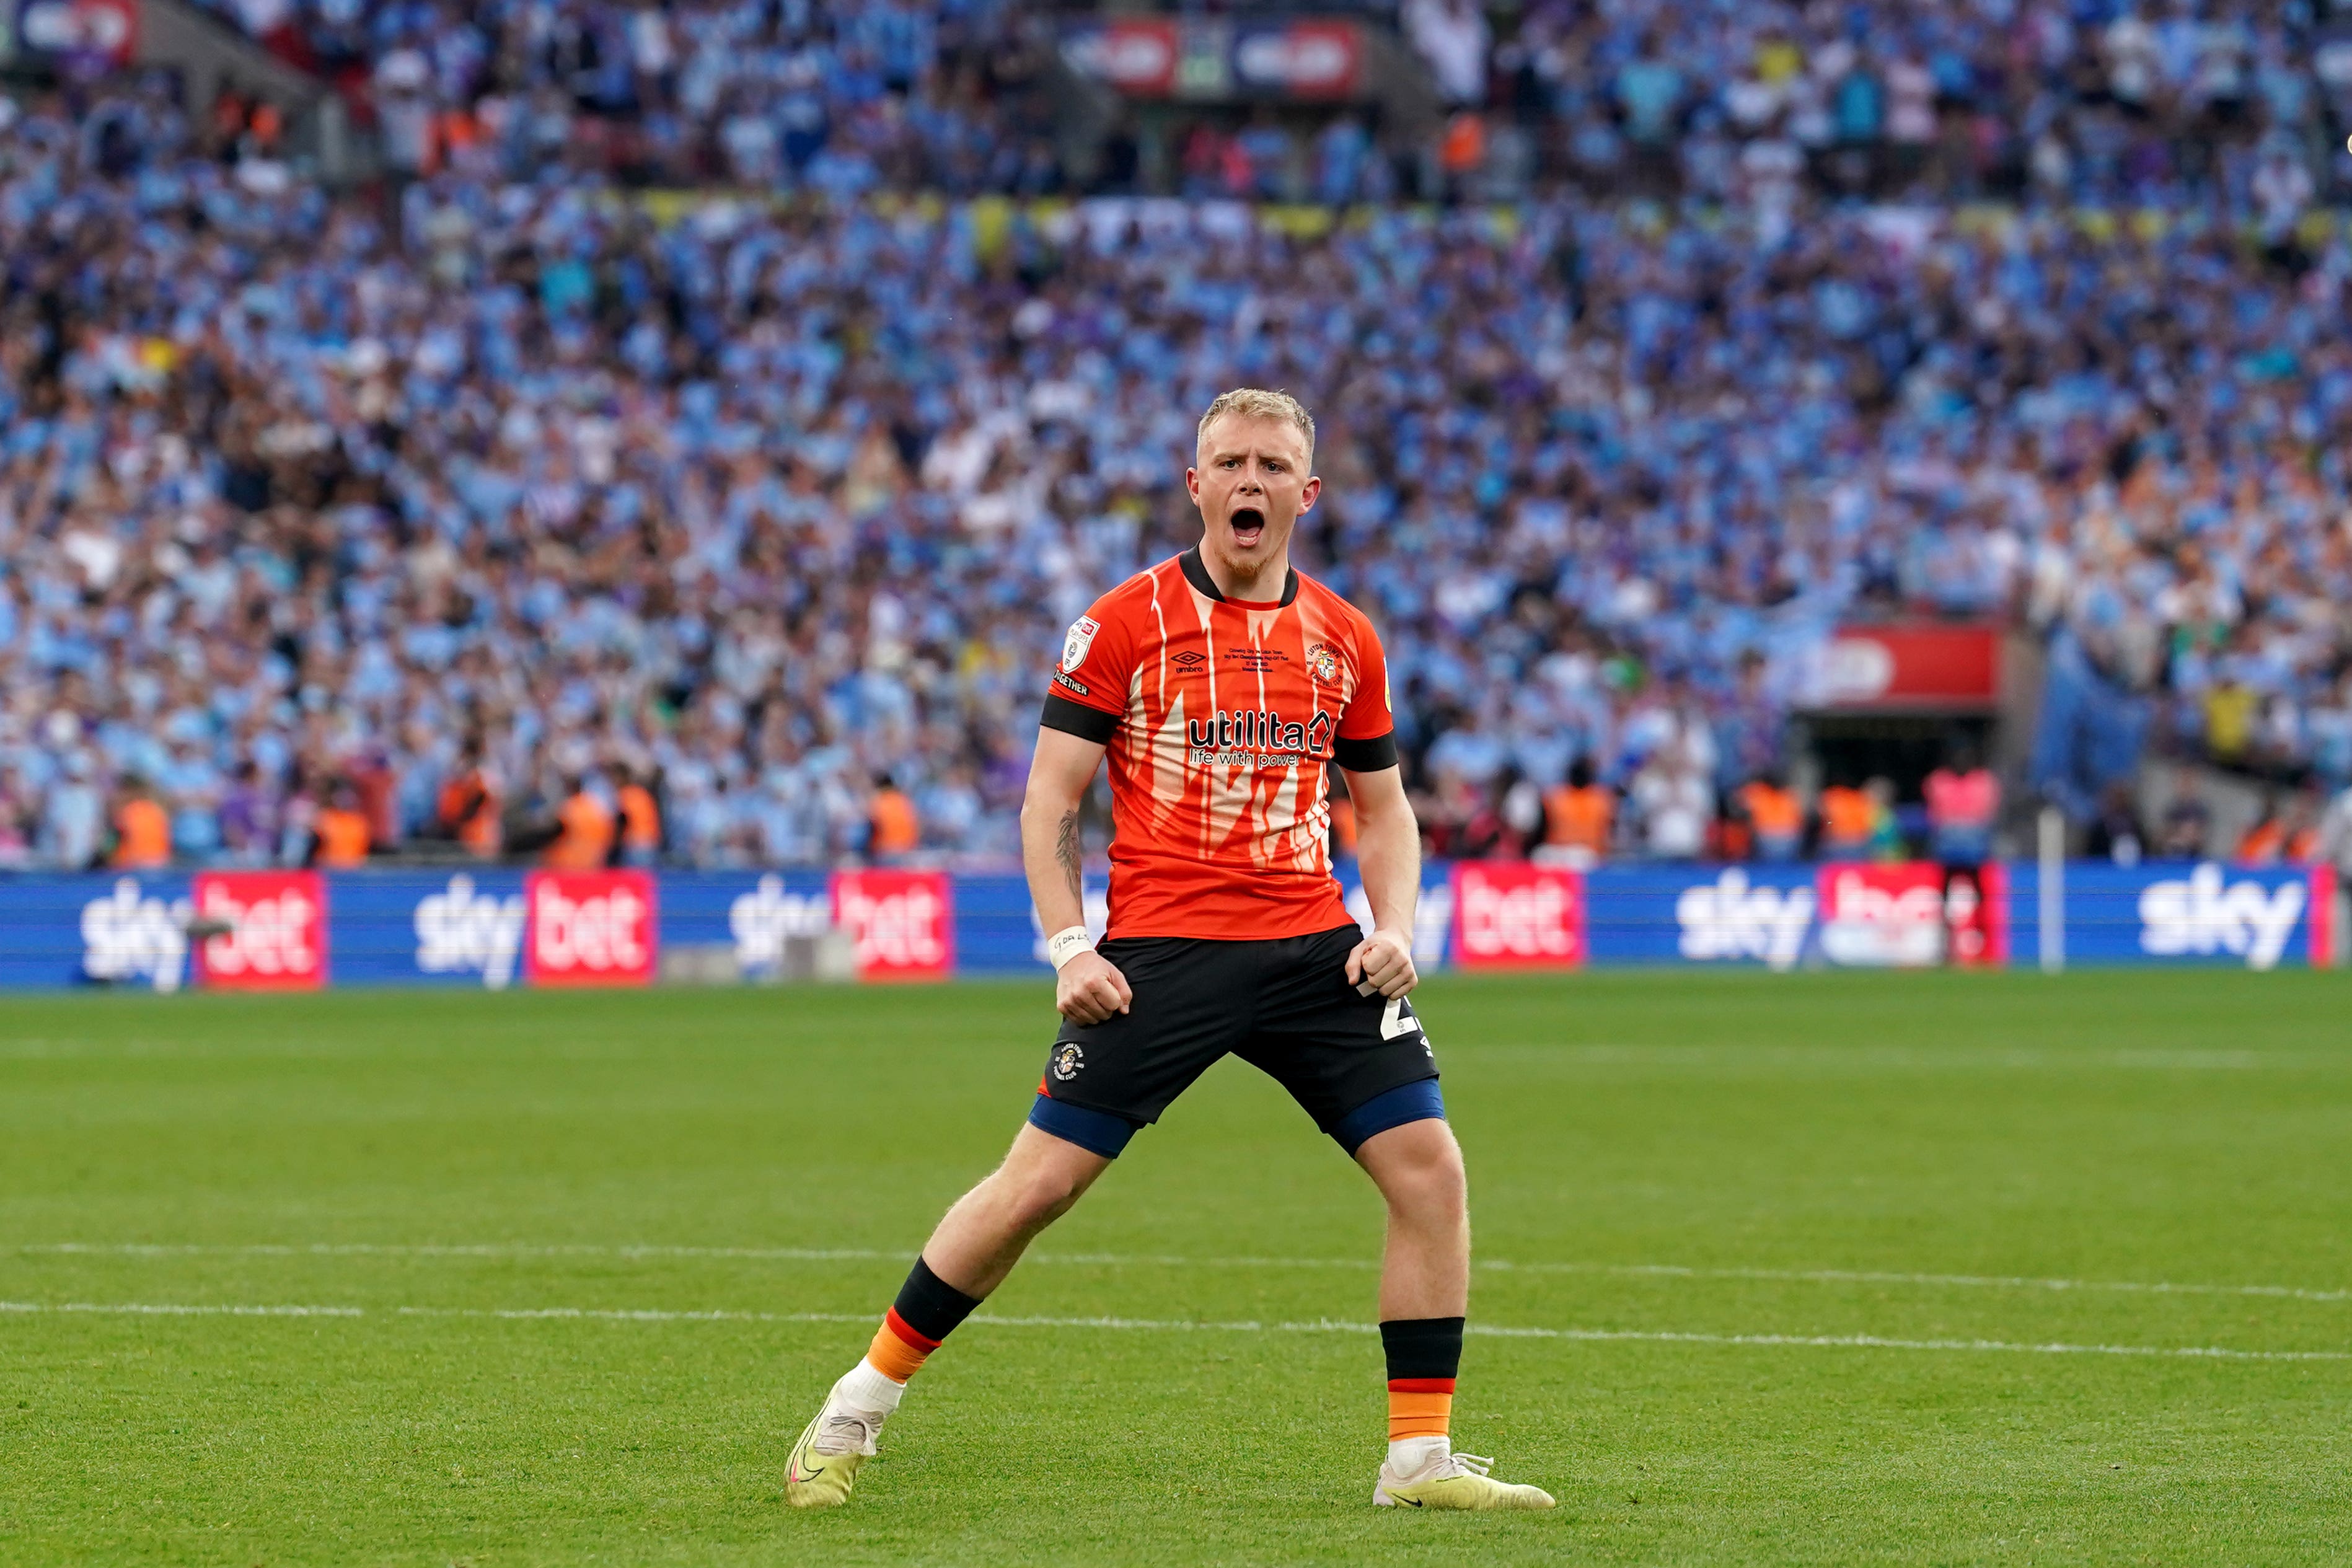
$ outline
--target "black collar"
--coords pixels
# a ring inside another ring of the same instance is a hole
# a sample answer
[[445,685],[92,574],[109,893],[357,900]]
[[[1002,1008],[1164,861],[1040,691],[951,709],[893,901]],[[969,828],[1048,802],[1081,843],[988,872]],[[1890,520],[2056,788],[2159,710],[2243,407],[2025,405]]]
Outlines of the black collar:
[[[1207,570],[1197,544],[1179,556],[1180,566],[1188,582],[1199,592],[1213,602],[1226,602],[1226,597],[1218,588]],[[1298,591],[1299,577],[1295,569],[1288,569],[1279,605],[1287,608],[1295,600]]]

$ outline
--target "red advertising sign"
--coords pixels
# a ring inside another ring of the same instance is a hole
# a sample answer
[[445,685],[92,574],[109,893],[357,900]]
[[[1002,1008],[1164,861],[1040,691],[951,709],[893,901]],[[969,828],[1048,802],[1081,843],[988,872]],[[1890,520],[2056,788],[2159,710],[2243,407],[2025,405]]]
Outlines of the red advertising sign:
[[197,943],[195,970],[199,984],[213,988],[267,990],[318,989],[327,978],[326,897],[323,880],[314,870],[201,872],[191,880],[193,917],[200,928],[221,928]]
[[654,980],[657,950],[656,883],[649,872],[630,869],[596,872],[533,872],[525,882],[528,927],[524,942],[524,974],[530,984],[547,986],[643,985]]
[[851,935],[858,977],[867,980],[927,980],[949,978],[954,963],[952,902],[949,875],[939,870],[867,869],[835,872],[831,888],[835,924]]
[[1979,625],[1902,624],[1881,626],[1851,626],[1840,628],[1825,650],[1814,700],[1818,706],[1830,709],[1958,710],[1991,706],[1997,701],[2000,678],[2000,638],[1996,627]]
[[1232,98],[1273,96],[1301,101],[1345,100],[1357,94],[1364,85],[1364,41],[1357,22],[1340,18],[1236,24],[1223,17],[1137,18],[1072,22],[1062,33],[1062,49],[1072,68],[1131,98],[1224,100]]
[[1246,28],[1238,35],[1234,45],[1234,79],[1244,89],[1276,92],[1300,100],[1345,100],[1357,90],[1360,68],[1360,35],[1354,23],[1346,21],[1299,21],[1285,25]]
[[1454,956],[1464,968],[1576,967],[1584,963],[1586,925],[1582,875],[1563,868],[1517,863],[1468,861],[1454,865],[1452,875],[1455,913]]
[[16,13],[17,39],[27,52],[57,57],[89,69],[120,68],[131,65],[137,50],[139,29],[138,0],[28,0]]
[[1948,890],[1943,868],[1930,862],[1825,864],[1816,872],[1822,953],[1833,963],[1857,966],[1927,966],[1947,962],[1965,967],[2003,965],[2008,958],[2005,871],[1997,863],[1979,869],[1979,886],[1957,878]]
[[1176,23],[1168,20],[1131,19],[1098,25],[1075,26],[1065,37],[1065,55],[1076,69],[1131,97],[1165,98],[1173,94],[1178,76],[1179,41]]

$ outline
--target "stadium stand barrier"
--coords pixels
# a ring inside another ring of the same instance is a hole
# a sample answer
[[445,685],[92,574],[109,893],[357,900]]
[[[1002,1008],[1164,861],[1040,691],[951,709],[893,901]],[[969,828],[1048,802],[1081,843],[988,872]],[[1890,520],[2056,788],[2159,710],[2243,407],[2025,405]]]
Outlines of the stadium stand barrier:
[[[0,913],[0,988],[313,989],[332,984],[505,986],[641,985],[665,979],[740,982],[810,977],[900,982],[1045,972],[1042,940],[1021,878],[903,868],[671,873],[478,868],[425,873],[262,870],[11,878]],[[1995,862],[1968,880],[1927,862],[1602,867],[1588,871],[1517,862],[1465,861],[1427,867],[1415,949],[1424,970],[1496,971],[1682,963],[1794,967],[2032,964],[2042,946],[2041,871],[2032,861]],[[2322,867],[2236,868],[2211,862],[2151,862],[2133,868],[2081,860],[2066,866],[2060,908],[2070,964],[2210,963],[2261,969],[2341,963],[2343,945],[2334,871]],[[1366,918],[1360,889],[1343,877],[1352,912]],[[1097,931],[1105,915],[1098,887],[1087,900]]]

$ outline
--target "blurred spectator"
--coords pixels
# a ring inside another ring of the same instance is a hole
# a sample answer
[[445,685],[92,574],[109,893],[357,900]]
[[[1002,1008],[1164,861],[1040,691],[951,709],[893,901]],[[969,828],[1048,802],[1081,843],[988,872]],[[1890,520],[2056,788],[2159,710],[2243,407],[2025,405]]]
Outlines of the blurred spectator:
[[97,863],[104,825],[102,798],[91,777],[93,772],[89,753],[78,751],[67,754],[57,784],[48,792],[38,840],[43,860],[63,870],[84,870]]
[[1735,807],[1748,826],[1752,850],[1757,858],[1769,862],[1785,862],[1798,858],[1802,851],[1804,812],[1801,801],[1777,773],[1767,773],[1749,779],[1735,793]]
[[1947,763],[1927,774],[1924,787],[1932,857],[1948,868],[1979,867],[1991,857],[1992,835],[2000,813],[2000,789],[1997,777],[1979,762],[1974,745],[1963,741],[1952,745]]
[[612,858],[616,832],[613,809],[585,778],[574,776],[564,781],[564,795],[556,816],[561,829],[544,851],[544,864],[554,869],[578,871],[603,869]]
[[1647,854],[1656,859],[1694,859],[1704,854],[1716,809],[1713,791],[1701,769],[1694,763],[1684,742],[1673,742],[1661,748],[1636,775],[1628,792],[1629,801],[1636,807]]
[[2164,813],[2157,847],[2158,857],[2167,859],[2202,859],[2208,855],[2211,812],[2192,784],[2186,777]]
[[1821,791],[1816,805],[1819,826],[1817,853],[1823,858],[1865,858],[1871,855],[1880,812],[1867,790],[1836,783]]
[[1908,849],[1902,833],[1897,809],[1896,793],[1892,780],[1877,775],[1867,782],[1864,790],[1869,810],[1868,852],[1872,858],[1883,861],[1895,861],[1908,858]]
[[2288,795],[2273,791],[2265,796],[2261,818],[2242,836],[2232,858],[2239,866],[2258,867],[2309,863],[2318,858],[2321,838],[2320,825],[2322,803],[2315,792],[2299,790]]
[[249,757],[236,762],[233,778],[220,804],[220,840],[224,859],[232,864],[251,866],[267,865],[273,858],[278,837],[273,802],[261,779],[258,765]]
[[920,839],[918,814],[911,799],[887,773],[877,777],[874,791],[867,805],[867,856],[880,865],[902,861],[918,848]]
[[362,808],[359,792],[350,782],[339,781],[331,787],[328,805],[317,814],[311,825],[311,841],[303,863],[323,869],[349,869],[365,866],[369,858],[373,834],[367,816]]
[[2138,820],[2130,783],[2116,783],[2102,795],[2098,812],[2089,826],[2086,853],[2126,868],[2138,865],[2146,851],[2146,835]]
[[114,868],[125,870],[153,870],[170,866],[172,854],[169,816],[145,780],[135,773],[124,778],[112,816],[113,848],[109,861]]
[[1526,858],[1542,840],[1544,816],[1543,797],[1535,784],[1513,768],[1506,774],[1496,797],[1499,831],[1489,855],[1514,859]]
[[1992,856],[1992,836],[2000,806],[1999,780],[1979,761],[1974,744],[1962,739],[1950,745],[1946,764],[1928,773],[1924,787],[1932,857],[1941,866],[1943,902],[1947,924],[1946,955],[1950,962],[1969,962],[1981,955],[1982,934],[1975,919],[1985,900],[1983,868]]
[[486,858],[497,854],[500,847],[501,802],[474,745],[469,744],[459,765],[447,775],[436,796],[434,817],[437,836],[461,844],[476,854]]
[[1615,793],[1598,781],[1590,760],[1580,757],[1570,767],[1564,780],[1543,798],[1544,845],[1552,858],[1579,869],[1588,868],[1607,858],[1611,848],[1616,803]]
[[1448,104],[1475,106],[1486,102],[1491,36],[1486,16],[1478,0],[1403,0],[1400,19],[1406,37],[1427,65],[1441,96]]
[[625,765],[615,764],[610,772],[619,821],[619,863],[635,868],[649,868],[658,861],[663,843],[661,812],[652,788]]

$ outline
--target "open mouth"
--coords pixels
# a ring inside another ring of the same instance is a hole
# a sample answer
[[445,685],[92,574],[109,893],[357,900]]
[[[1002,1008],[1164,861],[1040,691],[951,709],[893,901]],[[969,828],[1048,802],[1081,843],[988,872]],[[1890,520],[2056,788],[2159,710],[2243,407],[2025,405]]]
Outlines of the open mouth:
[[1262,537],[1266,522],[1263,512],[1254,508],[1243,508],[1235,510],[1229,519],[1229,524],[1237,544],[1246,547],[1253,545]]

